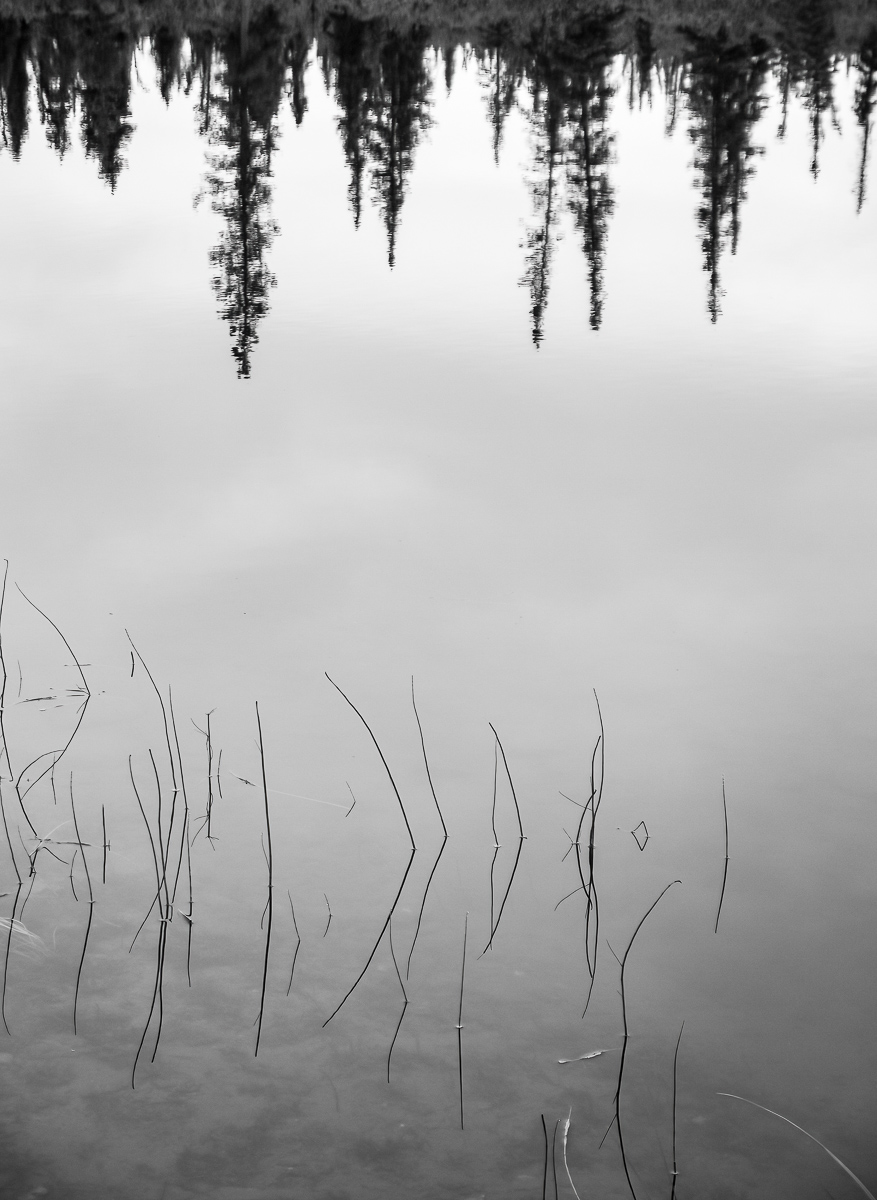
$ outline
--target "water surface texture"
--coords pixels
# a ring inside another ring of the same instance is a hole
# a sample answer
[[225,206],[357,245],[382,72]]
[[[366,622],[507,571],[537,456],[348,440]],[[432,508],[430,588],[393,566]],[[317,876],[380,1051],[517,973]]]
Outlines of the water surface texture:
[[0,626],[0,962],[0,1196],[122,1200],[546,1197],[851,1198],[877,1191],[874,1007],[877,533],[874,127],[877,98],[877,10],[869,3],[527,4],[0,3],[0,413],[0,570],[6,570]]

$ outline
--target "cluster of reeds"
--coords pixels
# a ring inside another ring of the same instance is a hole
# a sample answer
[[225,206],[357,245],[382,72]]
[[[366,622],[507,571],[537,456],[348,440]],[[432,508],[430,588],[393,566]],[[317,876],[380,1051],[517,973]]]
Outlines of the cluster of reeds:
[[[150,923],[154,939],[154,975],[145,1021],[133,1056],[131,1087],[148,1043],[150,1062],[156,1062],[165,1015],[165,977],[174,918],[183,921],[186,934],[186,977],[190,988],[194,915],[192,849],[199,835],[216,852],[215,805],[222,800],[222,749],[216,752],[210,712],[200,730],[206,745],[205,807],[193,823],[171,689],[162,692],[142,655],[129,636],[132,679],[139,663],[157,707],[161,731],[158,752],[151,747],[135,766],[134,754],[127,756],[131,788],[145,828],[154,883],[150,903],[130,943],[129,954]],[[20,765],[10,748],[6,719],[9,679],[3,645],[3,614],[7,591],[8,563],[0,587],[0,819],[16,885],[9,916],[0,918],[0,931],[5,934],[0,1014],[6,1033],[11,1033],[6,1010],[10,957],[14,943],[40,950],[42,942],[24,923],[23,915],[37,875],[51,859],[67,867],[74,901],[85,900],[88,913],[72,991],[73,1034],[81,1023],[80,998],[96,900],[94,881],[75,799],[73,771],[66,772],[70,815],[41,833],[38,806],[31,803],[34,788],[44,779],[51,789],[53,814],[58,805],[57,769],[81,727],[91,695],[82,664],[56,623],[20,589],[23,598],[57,635],[78,671],[79,683],[68,692],[77,702],[70,730],[62,743]],[[422,889],[418,888],[405,910],[418,913],[405,951],[398,954],[399,922],[394,919],[406,894],[418,851],[410,817],[395,777],[371,724],[342,688],[327,676],[371,740],[399,808],[409,843],[392,901],[364,955],[363,965],[322,1025],[328,1026],[351,999],[377,957],[384,939],[401,997],[401,1009],[389,1040],[385,1075],[391,1083],[393,1058],[411,1002],[408,985],[430,891],[449,840],[449,831],[437,795],[412,679],[411,700],[426,781],[442,832]],[[583,1019],[587,1014],[595,988],[600,947],[603,942],[598,887],[598,816],[604,800],[606,759],[603,714],[595,692],[599,730],[591,752],[587,795],[581,800],[565,797],[580,810],[563,860],[574,854],[576,886],[554,906],[582,893]],[[493,852],[490,864],[486,940],[478,960],[493,948],[509,903],[527,837],[508,755],[495,726],[490,723],[493,757],[491,817]],[[638,1199],[625,1139],[624,1098],[630,1036],[627,968],[633,947],[648,918],[678,879],[667,883],[637,922],[621,955],[605,941],[618,966],[622,1031],[617,1074],[606,1137],[615,1128],[623,1172],[632,1200]],[[267,894],[260,924],[264,937],[254,1051],[257,1057],[263,1040],[274,922],[275,864],[265,746],[258,702],[255,716],[264,823],[261,841],[267,872]],[[573,1111],[555,1119],[552,1137],[543,1112],[541,1119],[544,1150],[542,1195],[558,1194],[558,1157],[575,1197],[579,1197],[567,1156]],[[470,915],[466,910],[463,923],[456,1022],[459,1124],[465,1130],[463,1025]],[[518,830],[504,888],[496,885],[501,849],[497,820],[503,778]],[[677,1104],[683,1021],[673,1051],[672,1083],[670,1200],[675,1200],[679,1170],[677,1152]],[[782,1119],[818,1144],[870,1199],[874,1197],[862,1181],[818,1139],[790,1119],[753,1100],[721,1092]],[[728,806],[723,779],[724,861],[714,928],[717,934],[728,881],[729,855]],[[287,891],[295,944],[285,994],[291,994],[302,940],[291,891]],[[109,843],[106,806],[100,804],[101,884],[106,884]],[[643,852],[650,836],[643,820],[631,832]],[[326,892],[323,940],[328,936],[334,913]],[[558,1063],[564,1065],[601,1056],[610,1051],[602,1048]],[[352,804],[334,804],[349,818],[357,801],[348,784]],[[236,776],[244,785],[257,788],[251,780]]]

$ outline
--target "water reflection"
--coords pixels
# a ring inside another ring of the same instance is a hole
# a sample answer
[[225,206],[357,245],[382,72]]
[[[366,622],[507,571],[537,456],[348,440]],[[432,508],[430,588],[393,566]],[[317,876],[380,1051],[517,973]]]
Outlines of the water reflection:
[[134,130],[131,118],[131,79],[142,78],[144,59],[151,56],[160,93],[167,103],[176,93],[195,96],[198,132],[208,145],[205,190],[224,227],[210,258],[220,318],[228,322],[238,374],[247,378],[275,279],[268,261],[277,228],[271,210],[272,157],[278,149],[280,108],[288,101],[297,126],[308,112],[306,81],[312,54],[337,108],[336,126],[347,165],[349,206],[357,229],[369,195],[384,227],[389,267],[396,263],[402,212],[414,170],[416,150],[431,129],[434,79],[441,58],[446,88],[451,91],[458,54],[478,64],[497,162],[508,117],[518,111],[530,129],[530,158],[525,171],[532,209],[524,232],[521,283],[528,293],[532,341],[542,344],[556,247],[564,215],[571,217],[588,276],[590,329],[600,330],[605,308],[605,267],[615,201],[612,109],[620,91],[631,109],[664,102],[668,134],[675,131],[684,112],[694,150],[692,165],[700,198],[694,213],[701,243],[708,315],[714,323],[722,312],[721,256],[737,251],[748,184],[766,147],[756,139],[772,85],[779,91],[781,114],[777,137],[783,139],[793,102],[809,114],[811,174],[818,177],[827,126],[838,123],[834,80],[843,61],[858,75],[852,114],[861,132],[858,178],[853,182],[857,209],[864,205],[872,118],[877,92],[877,28],[821,0],[781,7],[778,21],[757,32],[731,27],[718,9],[688,28],[618,8],[584,6],[562,15],[536,12],[525,22],[510,15],[486,24],[455,19],[453,31],[388,13],[365,18],[343,7],[302,12],[279,6],[224,5],[211,19],[180,13],[173,24],[121,4],[110,14],[55,12],[37,17],[10,5],[0,20],[0,126],[3,147],[19,160],[36,113],[51,147],[63,157],[77,121],[82,145],[103,180],[115,191]]

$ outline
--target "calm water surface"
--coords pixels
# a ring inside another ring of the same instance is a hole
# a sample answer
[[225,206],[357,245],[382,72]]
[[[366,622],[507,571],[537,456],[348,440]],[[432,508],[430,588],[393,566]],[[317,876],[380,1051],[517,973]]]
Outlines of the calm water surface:
[[[678,1197],[852,1197],[864,1193],[818,1146],[778,1119],[717,1092],[746,1096],[804,1126],[875,1191],[875,717],[875,434],[877,212],[869,178],[877,41],[866,13],[814,4],[767,18],[702,12],[695,30],[674,9],[613,13],[392,16],[247,7],[219,15],[5,9],[0,25],[2,445],[0,555],[10,561],[3,608],[3,996],[0,1195],[125,1198],[537,1197],[554,1194],[552,1140],[560,1195],[671,1195],[675,1050]],[[619,963],[642,916],[674,879],[639,931],[624,968],[626,1040]],[[588,854],[594,746],[594,875]]]

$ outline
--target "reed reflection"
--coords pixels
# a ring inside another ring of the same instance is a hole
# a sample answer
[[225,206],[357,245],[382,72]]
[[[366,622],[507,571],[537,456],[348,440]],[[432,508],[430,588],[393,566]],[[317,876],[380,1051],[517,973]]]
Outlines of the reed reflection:
[[713,323],[722,313],[721,259],[738,248],[748,183],[765,148],[756,137],[774,85],[780,100],[779,138],[784,138],[791,106],[802,106],[810,127],[810,170],[816,178],[828,125],[839,121],[834,87],[842,59],[856,74],[851,116],[862,133],[858,172],[851,184],[859,212],[865,201],[872,121],[877,89],[877,27],[852,9],[818,0],[780,6],[759,32],[737,19],[729,5],[710,5],[690,28],[674,26],[664,13],[579,3],[560,14],[536,8],[525,18],[510,10],[484,23],[477,12],[454,11],[454,20],[427,24],[379,7],[368,19],[346,7],[313,5],[304,12],[284,4],[219,3],[209,16],[182,6],[171,18],[121,1],[102,14],[31,8],[30,0],[0,0],[0,146],[18,160],[37,117],[54,152],[65,155],[77,123],[80,143],[111,190],[118,186],[134,131],[131,115],[132,79],[144,79],[143,58],[151,55],[158,91],[167,104],[177,94],[193,97],[199,134],[209,146],[205,191],[224,228],[209,256],[219,315],[228,323],[238,375],[246,379],[275,282],[268,257],[278,228],[272,213],[272,169],[284,104],[300,126],[308,111],[308,70],[314,64],[337,108],[336,127],[347,166],[349,207],[357,229],[370,202],[384,226],[390,268],[397,260],[403,206],[413,179],[416,153],[433,125],[434,86],[442,63],[445,87],[452,90],[456,63],[473,64],[481,82],[494,159],[499,161],[506,121],[516,112],[529,128],[530,147],[526,175],[531,205],[522,243],[521,283],[528,295],[531,337],[536,348],[543,342],[557,241],[571,222],[588,279],[588,325],[600,331],[607,311],[604,279],[615,200],[613,102],[620,91],[631,110],[663,102],[668,135],[684,121],[694,148],[693,171],[700,197],[695,213],[707,282],[706,310]]

